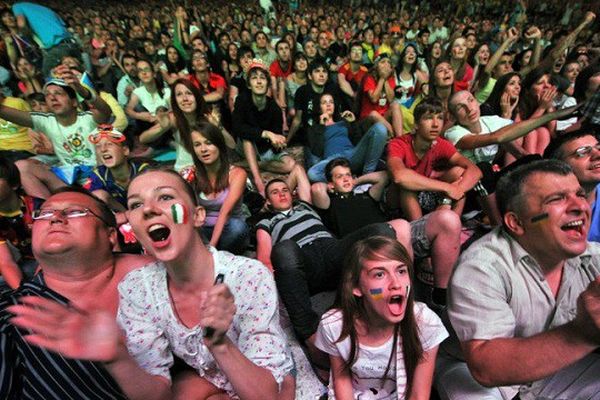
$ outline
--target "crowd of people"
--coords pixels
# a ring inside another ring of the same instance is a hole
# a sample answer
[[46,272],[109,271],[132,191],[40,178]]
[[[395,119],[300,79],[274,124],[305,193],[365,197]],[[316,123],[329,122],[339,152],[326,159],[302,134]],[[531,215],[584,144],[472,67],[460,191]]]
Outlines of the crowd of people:
[[7,399],[370,399],[600,399],[600,208],[596,190],[600,180],[600,31],[596,17],[599,1],[341,1],[332,4],[293,1],[227,2],[77,2],[69,1],[1,3],[0,17],[0,397]]

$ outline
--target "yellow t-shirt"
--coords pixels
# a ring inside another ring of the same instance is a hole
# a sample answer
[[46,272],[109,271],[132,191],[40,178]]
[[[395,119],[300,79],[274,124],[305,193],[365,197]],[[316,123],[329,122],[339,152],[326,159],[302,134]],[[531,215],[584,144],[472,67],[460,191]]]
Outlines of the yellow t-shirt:
[[[30,139],[28,135],[28,128],[13,123],[0,118],[0,150],[13,150],[26,151],[34,153],[33,147]],[[27,112],[31,111],[30,107],[27,102],[20,98],[6,97],[2,103],[3,105]]]

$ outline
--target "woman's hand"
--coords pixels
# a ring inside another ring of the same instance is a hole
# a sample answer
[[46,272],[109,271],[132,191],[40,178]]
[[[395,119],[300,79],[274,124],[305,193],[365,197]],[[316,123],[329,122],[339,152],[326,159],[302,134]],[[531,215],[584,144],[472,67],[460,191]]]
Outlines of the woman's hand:
[[350,123],[355,121],[356,119],[355,115],[351,112],[351,111],[347,110],[341,113],[341,117],[345,119],[346,121]]
[[208,290],[201,299],[201,316],[199,325],[205,328],[211,327],[213,333],[209,336],[205,334],[204,341],[205,345],[210,349],[223,343],[226,334],[232,324],[236,309],[233,296],[226,284],[217,284]]
[[29,343],[61,354],[69,358],[108,362],[112,361],[117,358],[120,343],[122,336],[114,316],[106,311],[85,312],[72,306],[66,306],[46,298],[31,296],[25,296],[20,299],[21,304],[11,306],[6,309],[16,316],[9,321],[14,325],[33,332],[25,336],[25,340]]
[[546,90],[539,95],[538,96],[538,107],[541,109],[546,110],[550,110],[553,106],[553,101],[557,94],[557,88],[555,87],[550,87],[550,88]]
[[516,107],[518,103],[518,97],[515,99],[511,99],[511,97],[509,93],[506,92],[502,94],[500,101],[500,105],[502,113],[503,118],[511,118]]

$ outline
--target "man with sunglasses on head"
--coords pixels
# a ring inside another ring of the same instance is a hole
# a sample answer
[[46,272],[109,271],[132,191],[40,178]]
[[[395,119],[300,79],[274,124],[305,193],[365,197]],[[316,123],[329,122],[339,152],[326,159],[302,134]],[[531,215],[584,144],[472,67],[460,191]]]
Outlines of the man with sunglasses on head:
[[549,144],[544,153],[545,158],[559,159],[570,165],[581,186],[585,191],[587,200],[591,208],[591,218],[590,227],[588,233],[588,241],[600,242],[600,201],[597,196],[597,189],[600,182],[600,145],[595,136],[594,130],[590,128],[581,128],[581,129],[559,136]]
[[[34,318],[25,305],[42,310],[56,309],[57,302],[83,313],[98,311],[98,318],[115,318],[118,305],[117,285],[127,273],[149,262],[147,258],[136,255],[113,254],[112,250],[116,242],[116,220],[107,205],[83,189],[64,188],[51,196],[33,213],[32,250],[41,270],[35,277],[24,283],[16,290],[0,298],[0,366],[0,399],[33,399],[60,400],[68,398],[89,399],[164,398],[168,388],[154,386],[141,378],[140,369],[134,360],[126,355],[115,357],[100,340],[95,350],[108,359],[117,361],[100,363],[74,359],[73,342],[53,334],[56,326],[68,326],[73,340],[90,339],[89,332],[71,316]],[[57,342],[63,343],[60,347],[48,352],[45,347]],[[43,334],[31,334],[30,328]]]
[[[96,164],[96,156],[94,147],[86,139],[87,135],[96,128],[97,124],[106,122],[111,115],[110,107],[94,91],[83,87],[70,68],[64,65],[60,65],[53,70],[53,74],[61,78],[53,78],[44,85],[44,92],[50,113],[41,113],[22,111],[0,104],[0,118],[4,119],[19,125],[31,128],[36,132],[43,133],[52,143],[59,162],[58,166],[54,168],[54,172],[46,165],[34,159],[19,160],[16,164],[20,171],[23,187],[27,194],[40,198],[48,198],[53,190],[63,186],[81,173],[86,176]],[[78,112],[78,94],[92,107],[92,112]],[[61,174],[65,182],[61,181],[56,173]]]

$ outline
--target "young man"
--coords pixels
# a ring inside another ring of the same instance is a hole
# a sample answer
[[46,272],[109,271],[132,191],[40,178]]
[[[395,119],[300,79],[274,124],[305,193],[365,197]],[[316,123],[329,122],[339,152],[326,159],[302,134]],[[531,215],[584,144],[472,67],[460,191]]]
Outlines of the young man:
[[481,204],[495,226],[501,222],[496,208],[493,194],[496,180],[492,165],[497,155],[500,144],[516,158],[520,158],[528,153],[520,146],[512,141],[522,136],[554,119],[563,117],[574,111],[574,108],[565,109],[546,114],[539,118],[531,119],[515,123],[512,120],[493,115],[489,116],[481,116],[479,103],[469,91],[461,91],[452,95],[449,100],[448,108],[456,124],[445,132],[444,137],[454,145],[461,154],[477,165],[483,174],[483,178],[476,187],[479,197],[486,204]]
[[117,90],[116,88],[118,102],[123,107],[125,107],[129,101],[130,96],[134,89],[139,86],[139,80],[137,70],[137,59],[135,55],[127,53],[122,58],[122,64],[125,74],[120,79],[117,85]]
[[[97,124],[106,122],[111,114],[110,108],[96,93],[87,89],[81,85],[73,72],[67,66],[61,65],[54,69],[54,73],[63,79],[53,79],[46,83],[44,87],[46,102],[53,113],[45,114],[23,111],[0,105],[0,117],[19,125],[31,128],[35,131],[46,135],[52,143],[56,154],[60,162],[60,167],[66,168],[68,174],[74,176],[81,172],[85,176],[96,163],[95,148],[84,138],[95,129]],[[45,165],[35,160],[25,159],[17,162],[17,166],[21,172],[22,183],[25,190],[29,195],[40,198],[48,198],[51,191],[65,184]],[[85,99],[93,108],[93,112],[78,112],[77,94]]]
[[271,63],[269,69],[271,77],[271,86],[273,97],[277,102],[278,106],[285,111],[286,107],[286,98],[285,89],[281,84],[292,72],[293,65],[289,43],[283,39],[282,39],[277,42],[276,47],[277,59]]
[[442,353],[438,357],[436,384],[441,398],[458,399],[506,398],[537,399],[573,399],[595,397],[600,391],[600,356],[597,352],[600,341],[600,250],[595,243],[588,243],[586,239],[590,214],[584,191],[569,166],[557,160],[542,160],[520,166],[501,178],[497,188],[498,205],[503,219],[503,224],[470,246],[461,256],[450,281],[448,315],[459,341],[466,364]]
[[[328,184],[318,183],[312,185],[311,192],[314,206],[326,215],[326,224],[338,237],[342,237],[371,223],[386,222],[380,203],[388,180],[386,172],[375,172],[353,179],[349,162],[345,159],[339,158],[330,161],[326,168]],[[431,263],[433,276],[431,297],[425,293],[431,291],[424,288],[423,293],[418,293],[426,302],[438,308],[445,305],[446,287],[454,265],[459,256],[461,224],[460,217],[450,210],[436,210],[417,220],[411,222],[409,228],[410,236],[412,251],[416,260],[431,257]],[[397,219],[388,222],[400,234],[407,231],[405,220]],[[362,184],[372,184],[367,191],[356,191]],[[401,243],[406,243],[401,235],[396,236]]]
[[249,67],[247,76],[250,94],[240,93],[236,100],[233,115],[233,133],[243,141],[243,152],[257,190],[264,194],[264,184],[260,173],[261,169],[278,173],[290,173],[290,180],[306,182],[299,186],[304,189],[298,192],[302,199],[309,201],[310,197],[308,179],[302,167],[296,163],[292,157],[283,151],[287,145],[287,140],[283,133],[283,116],[281,110],[273,99],[267,95],[269,84],[269,73],[264,63],[257,59]]
[[88,139],[95,147],[102,165],[96,167],[90,175],[87,181],[83,186],[110,206],[113,211],[125,211],[127,206],[127,188],[131,179],[148,167],[147,163],[138,161],[128,160],[130,149],[125,136],[110,125],[102,125],[90,134]]
[[481,177],[481,172],[473,163],[456,151],[455,147],[446,140],[439,137],[443,124],[443,109],[440,101],[432,98],[424,101],[415,108],[415,133],[396,138],[390,141],[388,148],[388,167],[397,191],[400,207],[405,217],[410,221],[421,218],[424,214],[422,206],[429,202],[439,202],[438,206],[432,208],[451,208],[460,215],[463,209],[465,193],[471,189]]
[[583,189],[585,190],[586,198],[591,209],[590,227],[588,233],[588,240],[592,242],[600,242],[600,200],[597,195],[597,190],[600,183],[600,145],[592,129],[588,128],[572,132],[559,136],[549,144],[544,153],[544,158],[557,159],[561,160],[569,164]]
[[368,73],[368,69],[362,64],[363,53],[363,49],[360,42],[352,42],[350,45],[350,56],[349,61],[341,66],[338,72],[338,84],[342,92],[352,98],[355,97],[361,85],[363,80]]

